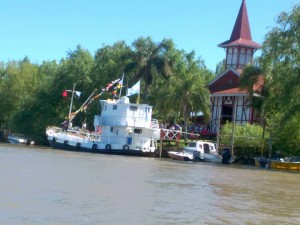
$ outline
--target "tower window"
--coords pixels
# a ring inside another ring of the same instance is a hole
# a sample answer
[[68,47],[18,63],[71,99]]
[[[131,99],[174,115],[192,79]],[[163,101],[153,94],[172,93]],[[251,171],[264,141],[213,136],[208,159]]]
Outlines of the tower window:
[[246,55],[245,48],[242,48],[240,54],[240,63],[238,64],[242,65],[245,65]]
[[235,69],[237,66],[238,52],[238,50],[239,49],[235,48],[233,54],[232,61],[232,65]]

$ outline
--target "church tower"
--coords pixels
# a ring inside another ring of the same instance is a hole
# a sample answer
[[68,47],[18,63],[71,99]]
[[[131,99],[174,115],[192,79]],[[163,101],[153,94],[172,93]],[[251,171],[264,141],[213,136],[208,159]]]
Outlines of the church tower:
[[211,120],[209,128],[211,132],[214,132],[218,134],[223,124],[227,122],[233,122],[236,124],[244,124],[248,123],[252,124],[258,122],[259,118],[257,112],[250,106],[249,93],[245,90],[239,88],[240,79],[244,66],[253,62],[253,55],[261,46],[252,40],[246,4],[246,0],[242,0],[242,2],[233,30],[230,39],[218,45],[220,47],[224,48],[226,52],[226,61],[225,70],[209,83],[208,86],[210,93]]
[[236,20],[230,39],[218,45],[219,47],[223,47],[226,51],[226,62],[225,69],[231,68],[237,69],[241,69],[244,65],[252,63],[254,53],[258,49],[262,47],[252,40],[247,10],[246,5],[246,0],[243,0]]

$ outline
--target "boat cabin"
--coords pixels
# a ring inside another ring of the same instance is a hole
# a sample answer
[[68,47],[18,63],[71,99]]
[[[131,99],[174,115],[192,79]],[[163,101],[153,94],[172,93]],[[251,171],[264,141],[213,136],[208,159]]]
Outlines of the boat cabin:
[[100,126],[115,126],[138,127],[149,128],[151,127],[152,113],[152,106],[144,104],[138,104],[130,103],[129,98],[124,95],[121,99],[117,100],[100,100],[101,104],[101,116],[95,116],[94,123],[95,127]]

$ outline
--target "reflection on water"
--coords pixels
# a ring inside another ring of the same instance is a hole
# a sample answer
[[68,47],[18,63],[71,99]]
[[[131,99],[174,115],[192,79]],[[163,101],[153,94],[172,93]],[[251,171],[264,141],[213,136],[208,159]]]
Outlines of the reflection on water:
[[300,193],[299,189],[300,185],[299,172],[271,171],[252,167],[215,165],[207,163],[199,163],[179,162],[167,159],[131,157],[71,152],[35,147],[17,146],[0,144],[0,218],[1,224],[108,224],[114,225],[121,224],[137,225],[142,224],[156,225],[167,224],[300,224]]

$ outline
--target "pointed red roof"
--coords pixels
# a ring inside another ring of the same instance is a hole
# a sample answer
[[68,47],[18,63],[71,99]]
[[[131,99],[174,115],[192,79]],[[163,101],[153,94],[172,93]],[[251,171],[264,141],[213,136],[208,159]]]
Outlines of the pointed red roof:
[[233,29],[230,39],[218,45],[220,47],[225,47],[237,45],[241,45],[251,47],[256,49],[261,48],[261,46],[252,40],[250,28],[250,24],[249,23],[247,9],[246,4],[246,0],[243,0]]

